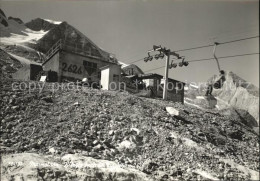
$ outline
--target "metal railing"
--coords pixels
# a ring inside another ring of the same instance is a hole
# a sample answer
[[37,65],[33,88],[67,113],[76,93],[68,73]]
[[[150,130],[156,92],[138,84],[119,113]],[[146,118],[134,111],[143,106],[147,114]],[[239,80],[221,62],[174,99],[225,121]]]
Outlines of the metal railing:
[[62,40],[61,39],[55,43],[51,48],[51,50],[50,48],[46,54],[46,60],[47,60],[59,50],[62,49]]
[[73,42],[67,41],[68,40],[65,41],[61,39],[60,39],[50,48],[46,54],[46,56],[45,60],[47,60],[57,52],[58,50],[62,49],[66,50],[82,55],[91,57],[96,59],[100,59],[104,61],[107,61],[115,63],[118,62],[114,59],[112,59],[108,56],[109,57],[103,57],[100,53],[100,56],[99,56],[93,52],[92,53],[91,48],[88,50],[81,48],[82,46],[82,44],[78,44]]

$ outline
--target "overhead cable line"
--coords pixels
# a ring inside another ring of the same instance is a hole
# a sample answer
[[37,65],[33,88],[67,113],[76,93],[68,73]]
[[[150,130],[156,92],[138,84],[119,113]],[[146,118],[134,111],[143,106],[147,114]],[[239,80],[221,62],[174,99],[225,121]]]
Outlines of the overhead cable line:
[[[218,57],[220,59],[230,58],[235,57],[246,56],[251,55],[255,55],[260,54],[259,52],[257,53],[255,53],[241,54],[228,56]],[[189,62],[196,62],[201,61],[212,60],[215,58],[204,58],[206,59],[201,59],[186,61]],[[164,67],[166,66],[161,66],[163,67],[153,68],[155,69],[150,69],[146,71],[143,72],[147,72],[163,68]]]
[[[207,45],[195,47],[184,49],[182,49],[174,51],[174,52],[178,52],[191,50],[205,48],[215,46],[215,44],[211,44]],[[250,39],[258,38],[260,36],[258,35],[259,36],[255,36],[239,39],[230,41],[219,43],[218,44],[218,45],[232,43],[240,41],[242,41]],[[135,60],[131,62],[127,63],[130,64],[135,63],[143,60],[143,58],[137,60]]]
[[143,60],[145,58],[140,58],[142,59],[139,59],[129,63],[130,64]]
[[235,40],[231,41],[230,41],[219,43],[221,46],[221,44],[225,44],[232,43],[245,40],[257,38],[259,37],[259,35],[257,36],[249,37]]
[[[255,55],[260,53],[249,53],[247,54],[241,54],[228,56],[218,57],[218,59],[222,59],[236,57],[242,56]],[[201,61],[212,60],[215,58],[206,58],[208,59],[204,59],[192,60],[186,62],[194,62]]]
[[148,71],[143,71],[146,72],[147,72],[159,69],[164,68],[166,66],[162,66],[157,68],[146,70]]
[[[259,35],[257,36],[249,37],[235,40],[224,42],[220,43],[222,42],[218,43],[219,45],[224,44],[232,43],[236,42],[250,39],[257,38],[259,37]],[[191,50],[203,48],[210,47],[214,46],[216,44],[208,44],[210,45],[207,45],[196,47],[189,48],[185,49],[177,50],[174,52],[178,52]]]

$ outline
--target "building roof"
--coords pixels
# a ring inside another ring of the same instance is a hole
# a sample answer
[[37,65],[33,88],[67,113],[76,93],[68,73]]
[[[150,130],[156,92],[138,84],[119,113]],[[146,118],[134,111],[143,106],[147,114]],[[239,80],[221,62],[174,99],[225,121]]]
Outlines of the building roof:
[[84,57],[86,57],[98,60],[104,62],[108,63],[109,64],[113,64],[117,65],[119,64],[115,63],[103,60],[104,59],[101,59],[98,57],[93,56],[89,55],[85,55],[70,51],[67,50],[63,48],[56,51],[56,52],[42,63],[43,66],[45,64],[52,59],[52,57],[61,51],[68,53],[73,54]]
[[[138,78],[143,79],[151,79],[154,78],[161,79],[164,77],[162,75],[154,73],[148,73],[146,74],[142,74],[138,75]],[[184,83],[184,82],[170,78],[168,78],[168,81],[175,82],[180,82]]]
[[147,74],[142,74],[138,75],[138,78],[145,79],[158,78],[159,79],[163,78],[163,76],[158,74],[153,73],[149,73]]
[[124,74],[129,75],[128,72],[130,70],[133,70],[129,72],[131,72],[131,74],[135,75],[144,74],[144,73],[141,69],[141,68],[134,64],[129,64],[131,65],[123,66],[122,69]]
[[116,66],[114,65],[118,66],[122,66],[117,64],[113,64],[111,65],[106,65],[102,67],[101,67],[98,69],[103,70],[111,67],[112,66]]

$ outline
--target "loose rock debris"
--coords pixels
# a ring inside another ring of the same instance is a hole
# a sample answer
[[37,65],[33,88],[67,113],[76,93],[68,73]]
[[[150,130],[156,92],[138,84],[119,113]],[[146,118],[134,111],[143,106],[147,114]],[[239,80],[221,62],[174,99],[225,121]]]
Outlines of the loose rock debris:
[[[137,97],[125,92],[117,92],[96,90],[87,88],[83,90],[58,90],[54,92],[49,89],[53,84],[47,83],[41,93],[36,89],[29,94],[26,90],[12,90],[12,80],[3,79],[0,84],[1,90],[0,112],[1,122],[1,152],[4,156],[3,161],[9,154],[32,152],[36,154],[49,155],[55,158],[68,154],[72,154],[110,161],[140,170],[150,177],[156,180],[207,180],[213,178],[221,180],[247,180],[259,177],[259,137],[252,131],[244,126],[238,120],[228,116],[187,106],[183,104]],[[176,116],[168,113],[167,107],[171,107],[182,113]],[[4,176],[11,176],[13,172],[4,172]],[[234,164],[229,163],[223,160],[231,160]],[[4,164],[1,168],[7,168]],[[44,170],[38,170],[40,174]]]

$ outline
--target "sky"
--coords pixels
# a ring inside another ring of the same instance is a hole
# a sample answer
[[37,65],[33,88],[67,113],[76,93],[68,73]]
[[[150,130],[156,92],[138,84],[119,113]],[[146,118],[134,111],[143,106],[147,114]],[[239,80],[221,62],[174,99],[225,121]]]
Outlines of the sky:
[[[91,0],[86,1],[72,0],[54,0],[50,1],[44,0],[1,0],[0,3],[1,8],[7,16],[20,17],[25,23],[38,17],[48,19],[67,22],[83,33],[101,48],[108,52],[115,54],[118,60],[125,63],[129,63],[143,58],[147,56],[147,51],[152,49],[153,45],[160,45],[173,51],[211,44],[215,42],[224,42],[259,35],[259,0],[254,0],[184,0],[110,0],[101,0],[97,1]],[[186,82],[202,82],[207,80],[213,75],[218,73],[217,65],[215,60],[192,62],[186,67],[179,67],[169,70],[169,77],[178,80]],[[232,71],[239,76],[259,87],[259,55],[254,55],[224,59],[219,60],[221,69],[228,71]],[[253,39],[217,46],[216,55],[218,57],[259,52],[259,38]],[[213,47],[194,50],[179,52],[180,56],[185,56],[186,61],[213,57]],[[159,59],[150,61],[146,63],[142,60],[135,63],[145,72],[150,73],[152,72],[164,75],[165,68],[148,71],[165,65],[165,59]]]

